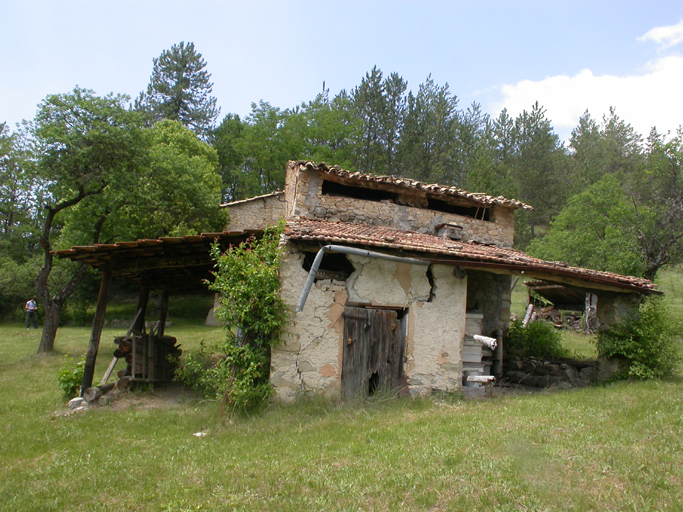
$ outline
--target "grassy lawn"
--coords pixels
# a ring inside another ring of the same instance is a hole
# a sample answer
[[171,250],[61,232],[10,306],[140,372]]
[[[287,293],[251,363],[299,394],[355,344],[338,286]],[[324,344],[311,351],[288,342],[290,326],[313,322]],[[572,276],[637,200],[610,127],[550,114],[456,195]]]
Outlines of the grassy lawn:
[[[575,391],[500,397],[487,401],[382,399],[345,405],[323,400],[310,400],[287,406],[275,405],[256,417],[225,422],[217,420],[217,403],[188,400],[179,406],[157,409],[103,407],[85,414],[62,416],[66,406],[56,383],[56,375],[66,353],[75,359],[85,352],[89,336],[88,328],[62,328],[57,335],[57,355],[35,356],[39,335],[20,326],[0,325],[0,461],[3,477],[0,481],[1,510],[251,511],[466,510],[516,511],[679,511],[683,504],[683,380],[679,377],[664,381],[623,383]],[[179,322],[167,330],[186,348],[222,340],[223,330]],[[112,340],[121,330],[104,330],[96,378],[103,374]],[[679,276],[671,276],[673,286],[680,282]],[[206,437],[192,436],[205,431]]]

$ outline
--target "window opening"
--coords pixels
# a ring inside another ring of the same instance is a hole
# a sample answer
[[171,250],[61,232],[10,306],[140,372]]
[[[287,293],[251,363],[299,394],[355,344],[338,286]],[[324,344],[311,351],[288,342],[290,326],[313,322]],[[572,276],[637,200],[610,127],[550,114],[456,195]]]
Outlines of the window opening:
[[[350,186],[327,180],[323,180],[322,187],[322,194],[325,195],[346,197],[379,202],[384,201],[390,201],[397,204],[402,204],[405,202],[399,199],[399,194],[384,190],[370,188]],[[427,206],[422,208],[443,212],[486,221],[490,221],[490,209],[485,207],[467,206],[453,204],[449,202],[427,196]]]
[[[320,280],[331,279],[341,281],[345,281],[351,274],[355,270],[352,264],[348,259],[346,254],[340,253],[326,253],[323,258],[315,278],[316,282]],[[317,253],[313,252],[305,252],[302,267],[306,272],[309,272],[315,259]]]

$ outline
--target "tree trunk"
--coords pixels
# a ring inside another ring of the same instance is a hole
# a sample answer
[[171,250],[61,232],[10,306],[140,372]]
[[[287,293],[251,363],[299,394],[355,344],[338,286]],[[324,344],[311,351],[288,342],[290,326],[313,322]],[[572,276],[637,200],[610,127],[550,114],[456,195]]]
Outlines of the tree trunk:
[[38,349],[38,353],[43,353],[52,352],[54,348],[54,343],[62,308],[62,304],[58,304],[54,300],[50,300],[43,303],[45,309],[44,322],[40,344]]
[[[54,348],[54,343],[61,313],[64,303],[75,291],[87,273],[87,266],[82,264],[69,281],[57,294],[51,297],[48,280],[53,267],[53,261],[52,246],[50,242],[50,235],[54,218],[59,211],[74,205],[88,195],[81,190],[76,198],[61,203],[53,208],[47,208],[47,213],[40,239],[40,243],[44,253],[44,263],[37,276],[35,282],[37,294],[45,311],[45,319],[40,343],[37,353],[53,352]],[[94,225],[93,245],[98,242],[101,229],[106,220],[106,216],[101,216]]]

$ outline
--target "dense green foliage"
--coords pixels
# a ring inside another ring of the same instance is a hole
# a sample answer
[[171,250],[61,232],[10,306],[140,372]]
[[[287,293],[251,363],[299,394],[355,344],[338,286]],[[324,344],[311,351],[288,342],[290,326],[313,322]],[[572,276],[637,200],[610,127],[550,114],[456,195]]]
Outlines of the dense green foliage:
[[[109,192],[130,183],[136,169],[135,163],[143,148],[139,134],[139,116],[125,107],[127,97],[111,94],[105,97],[98,97],[91,91],[77,88],[68,94],[50,95],[42,102],[28,135],[31,140],[31,159],[26,166],[28,176],[34,176],[35,207],[41,209],[39,236],[43,257],[42,266],[36,278],[37,295],[44,309],[44,325],[39,352],[51,352],[62,309],[66,301],[74,292],[86,274],[86,266],[76,268],[72,265],[59,265],[60,271],[53,272],[56,266],[52,252],[62,243],[66,246],[78,243],[98,243],[104,225],[111,210],[106,198]],[[67,230],[69,224],[79,225],[80,229]]]
[[230,412],[244,412],[264,405],[272,390],[268,380],[269,351],[267,347],[257,347],[249,345],[239,346],[229,341],[219,346],[206,347],[203,345],[196,351],[188,353],[175,373],[175,379],[190,387],[205,397],[211,399],[223,399]]
[[676,371],[681,360],[680,334],[682,325],[680,320],[674,320],[664,299],[657,297],[650,297],[641,304],[636,315],[623,324],[599,333],[597,343],[598,352],[601,356],[626,360],[627,366],[621,377],[629,377],[642,379],[666,377]]
[[561,333],[549,323],[541,321],[531,322],[524,328],[521,321],[517,320],[510,325],[508,336],[504,344],[506,355],[515,356],[531,356],[543,358],[551,358],[568,357],[571,355],[562,345]]
[[229,330],[241,329],[248,343],[258,346],[269,346],[278,342],[281,331],[286,322],[286,308],[280,294],[280,264],[281,250],[279,246],[283,227],[282,223],[276,228],[267,228],[260,239],[253,238],[221,254],[217,246],[212,247],[212,255],[218,266],[209,289],[220,294],[221,305],[216,312],[217,318],[224,322]]
[[223,229],[225,222],[225,214],[219,210],[221,180],[218,171],[218,157],[216,151],[208,144],[199,140],[193,132],[176,121],[162,120],[146,131],[146,152],[140,164],[134,186],[128,189],[121,198],[121,206],[115,213],[110,225],[116,228],[115,237],[119,240],[145,237],[176,236]]
[[561,261],[577,266],[620,273],[630,275],[642,275],[644,269],[637,245],[637,241],[628,225],[631,209],[628,198],[613,175],[607,174],[584,191],[570,198],[568,204],[553,220],[548,234],[543,238],[533,240],[528,249],[535,256],[552,261]]
[[141,115],[127,108],[128,97],[111,95],[99,98],[91,91],[76,88],[72,93],[50,96],[41,104],[35,120],[27,134],[32,149],[26,164],[25,175],[32,180],[33,205],[40,225],[38,233],[44,261],[35,281],[45,320],[39,351],[51,351],[62,311],[67,300],[76,290],[87,274],[87,267],[55,261],[51,251],[70,246],[171,234],[178,235],[220,229],[224,222],[216,206],[221,197],[217,152],[176,121],[165,120],[148,129],[143,128]]
[[654,279],[659,269],[666,265],[680,262],[683,255],[683,134],[680,130],[673,136],[665,137],[653,129],[644,144],[640,136],[612,110],[598,125],[586,112],[573,134],[571,143],[573,188],[575,192],[559,215],[555,217],[545,238],[534,240],[528,250],[533,254],[544,258],[560,260],[597,269],[614,271]]
[[242,412],[263,405],[272,391],[269,381],[270,346],[278,343],[286,321],[286,308],[280,296],[280,237],[283,226],[267,229],[261,239],[251,239],[221,254],[217,245],[212,248],[212,255],[216,262],[215,280],[210,284],[210,289],[220,294],[221,305],[215,315],[224,323],[228,332],[228,338],[219,350],[220,355],[213,357],[211,352],[203,348],[195,354],[189,354],[176,374],[178,380],[195,388],[206,396],[215,397],[222,396],[224,405],[230,412]]

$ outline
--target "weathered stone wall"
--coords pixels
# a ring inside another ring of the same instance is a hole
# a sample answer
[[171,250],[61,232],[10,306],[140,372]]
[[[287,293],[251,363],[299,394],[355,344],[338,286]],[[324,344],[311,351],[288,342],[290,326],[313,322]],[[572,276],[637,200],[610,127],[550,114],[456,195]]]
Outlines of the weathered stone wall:
[[637,314],[639,305],[643,297],[639,294],[628,294],[608,292],[597,292],[598,296],[597,310],[599,323],[599,330],[607,330],[616,325],[622,324]]
[[232,231],[237,231],[245,229],[262,229],[269,225],[275,225],[285,215],[286,205],[283,192],[278,193],[270,194],[228,204],[226,208],[229,214],[229,219],[225,230]]
[[467,241],[472,240],[507,247],[512,247],[514,235],[514,216],[512,210],[496,207],[491,210],[491,221],[478,220],[464,216],[405,205],[397,204],[391,201],[371,201],[340,196],[322,195],[322,177],[313,171],[302,171],[298,176],[298,181],[287,193],[295,202],[291,211],[293,215],[315,219],[384,226],[407,231],[434,234],[438,225],[446,223],[453,223],[463,227],[463,240]]
[[282,344],[272,348],[271,357],[271,381],[279,398],[290,399],[300,394],[312,392],[335,396],[340,395],[341,377],[343,322],[342,314],[346,304],[382,306],[408,310],[405,320],[407,326],[404,370],[409,392],[414,395],[430,393],[434,390],[450,391],[460,388],[462,371],[461,356],[465,322],[467,279],[459,279],[454,275],[452,267],[436,266],[432,268],[433,288],[430,284],[425,267],[361,257],[348,256],[355,269],[346,281],[320,280],[313,286],[302,314],[293,313],[307,277],[307,273],[302,267],[303,255],[290,245],[282,263],[282,296],[292,311],[292,317]]

